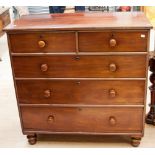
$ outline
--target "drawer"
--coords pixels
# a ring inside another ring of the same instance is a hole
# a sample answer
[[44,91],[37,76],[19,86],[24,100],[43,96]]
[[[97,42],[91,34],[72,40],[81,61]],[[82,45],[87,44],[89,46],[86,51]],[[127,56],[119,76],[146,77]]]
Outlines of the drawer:
[[92,56],[94,55],[86,56],[71,56],[73,55],[64,56],[60,55],[62,56],[31,56],[33,57],[25,56],[14,56],[13,58],[13,62],[14,72],[16,77],[33,78],[48,78],[52,77],[71,78],[77,78],[77,77],[81,78],[94,77],[107,78],[111,77],[112,78],[118,77],[122,78],[133,77],[145,77],[146,75],[146,56],[144,55],[138,55],[110,56],[106,56],[100,55]]
[[16,81],[18,96],[18,100],[20,104],[74,104],[97,105],[106,105],[110,104],[117,105],[128,105],[133,104],[137,105],[144,104],[145,81],[133,81],[129,80],[119,81],[114,81],[106,80],[108,81],[98,80],[18,80]]
[[106,31],[108,32],[80,32],[79,35],[79,51],[82,52],[108,52],[112,51],[117,52],[134,52],[147,51],[147,46],[148,32],[146,31],[118,31],[110,32]]
[[53,33],[47,32],[49,33],[41,32],[39,33],[30,33],[10,34],[9,36],[11,47],[11,52],[18,53],[22,52],[25,53],[29,53],[46,52],[75,52],[76,47],[75,42],[76,44],[75,37],[75,33],[71,32]]
[[143,124],[143,109],[141,108],[100,108],[102,107],[97,108],[93,107],[94,108],[86,107],[79,108],[75,107],[65,107],[61,108],[53,107],[21,107],[21,113],[23,122],[23,126],[24,130],[37,130],[41,131],[62,132],[79,132],[108,133],[112,132],[116,133],[121,132],[141,132]]

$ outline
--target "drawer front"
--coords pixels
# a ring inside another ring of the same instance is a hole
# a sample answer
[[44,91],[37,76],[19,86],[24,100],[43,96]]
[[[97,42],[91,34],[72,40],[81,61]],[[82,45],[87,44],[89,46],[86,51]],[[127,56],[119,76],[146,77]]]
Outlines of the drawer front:
[[130,56],[132,55],[120,56],[103,56],[99,55],[93,56],[64,56],[60,55],[62,56],[34,56],[30,57],[26,56],[25,57],[19,56],[14,56],[13,59],[13,64],[15,75],[16,77],[33,78],[39,78],[37,77],[44,78],[52,77],[71,78],[69,77],[75,78],[79,77],[83,78],[92,77],[103,77],[107,78],[112,77],[110,78],[119,77],[125,78],[130,77],[145,77],[146,75],[146,56],[144,55],[139,55]]
[[128,105],[133,104],[137,105],[144,104],[145,81],[118,81],[86,80],[33,80],[27,80],[21,81],[23,80],[18,80],[16,81],[18,96],[18,100],[20,104],[70,104],[101,105],[106,105],[110,104],[117,105]]
[[136,32],[130,31],[124,32],[118,31],[120,32],[83,32],[79,33],[79,51],[84,52],[108,52],[112,51],[125,52],[133,52],[137,51],[138,52],[143,51],[147,51],[147,44],[148,32],[146,31],[134,31]]
[[75,33],[71,32],[57,33],[43,33],[39,32],[41,33],[32,33],[26,34],[28,33],[14,34],[10,34],[9,36],[11,47],[11,52],[18,53],[22,52],[24,53],[28,53],[47,52],[75,52],[76,47],[75,42],[76,44],[75,37]]
[[68,107],[60,108],[52,107],[54,108],[46,107],[21,107],[21,111],[23,123],[23,126],[25,130],[39,130],[55,132],[95,132],[105,133],[116,132],[114,133],[121,132],[141,132],[143,124],[143,109],[141,108],[89,108],[84,108]]

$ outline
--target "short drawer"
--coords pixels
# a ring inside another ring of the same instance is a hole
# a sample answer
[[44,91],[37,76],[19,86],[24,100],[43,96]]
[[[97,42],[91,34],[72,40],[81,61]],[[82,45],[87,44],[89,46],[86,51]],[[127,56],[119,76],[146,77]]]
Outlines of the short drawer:
[[38,33],[28,33],[10,34],[9,37],[11,49],[11,52],[16,53],[37,53],[48,52],[56,52],[54,53],[61,52],[75,52],[76,47],[75,42],[76,44],[75,37],[75,33],[71,32],[53,33],[47,32],[49,33],[42,32]]
[[145,81],[133,81],[129,80],[115,81],[106,80],[108,81],[98,80],[17,80],[16,83],[17,87],[18,97],[19,104],[68,104],[101,105],[106,105],[110,104],[115,105],[143,105],[144,103]]
[[33,57],[27,56],[14,56],[13,59],[13,65],[15,76],[15,77],[32,78],[50,78],[55,77],[55,78],[59,77],[63,78],[88,78],[86,77],[95,78],[109,78],[109,77],[113,78],[118,77],[122,78],[135,77],[145,77],[146,75],[146,56],[144,55],[138,55],[110,56],[106,56],[100,55],[92,56],[94,55],[86,56],[70,56],[72,55],[65,56],[59,55],[61,56],[31,56]]
[[133,52],[137,51],[138,52],[143,51],[147,51],[147,46],[148,32],[146,31],[116,31],[110,32],[106,31],[108,32],[80,32],[79,35],[79,51],[82,52],[108,52],[112,51],[117,52]]
[[78,108],[74,107],[65,107],[61,108],[53,107],[21,107],[21,112],[24,130],[37,130],[41,131],[62,132],[76,132],[109,133],[115,133],[136,132],[142,132],[143,120],[143,109],[141,108],[108,108],[82,107]]

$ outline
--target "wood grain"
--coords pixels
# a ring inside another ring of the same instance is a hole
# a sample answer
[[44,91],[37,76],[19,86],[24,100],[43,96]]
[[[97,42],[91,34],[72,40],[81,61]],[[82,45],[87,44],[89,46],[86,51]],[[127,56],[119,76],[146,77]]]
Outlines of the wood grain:
[[[135,31],[137,32],[131,31],[112,31],[106,32],[80,32],[79,35],[79,51],[84,52],[108,52],[114,51],[117,52],[136,52],[136,51],[140,52],[147,51],[147,44],[148,32],[146,31]],[[110,46],[110,41],[111,39],[115,39],[116,41],[116,45],[113,47]]]
[[[19,104],[68,104],[101,105],[111,105],[109,104],[116,105],[143,105],[144,103],[144,96],[145,82],[143,81],[127,81],[129,80],[121,81],[114,81],[106,80],[108,81],[100,80],[101,81],[95,80],[81,80],[83,81],[77,80],[33,80],[17,80],[16,82],[19,101]],[[115,91],[115,96],[111,96],[110,92],[112,92]]]
[[101,13],[79,13],[73,14],[75,13],[59,14],[52,14],[32,15],[27,15],[23,16],[18,20],[15,21],[10,25],[3,30],[8,31],[12,33],[14,31],[36,31],[63,30],[87,30],[116,29],[144,29],[148,29],[152,28],[152,26],[149,22],[148,20],[142,12],[122,12],[108,13],[105,12]]
[[[25,56],[23,57],[13,56],[13,62],[15,77],[36,78],[48,78],[52,77],[67,78],[71,77],[74,78],[81,77],[90,78],[97,77],[99,78],[104,77],[111,78],[122,77],[141,78],[146,76],[146,71],[145,67],[146,63],[146,56],[142,55],[118,56],[98,56],[100,55],[94,56],[74,56],[76,55],[70,56],[64,56],[60,55],[62,56],[32,56],[34,57]],[[43,64],[47,64],[49,70],[45,71],[46,72],[41,71],[41,65]],[[117,68],[114,72],[110,70],[109,65],[115,63]]]
[[[42,52],[46,52],[44,53],[53,52],[74,52],[76,51],[75,38],[75,33],[71,32],[57,33],[49,33],[51,32],[46,33],[40,32],[36,32],[38,33],[27,33],[13,34],[9,35],[11,46],[11,51],[15,53],[19,53],[21,52],[25,53],[30,53],[37,52],[35,53]],[[45,42],[45,47],[41,48],[40,48],[38,44],[40,40]]]
[[[101,132],[105,133],[116,132],[114,133],[121,132],[140,132],[142,129],[142,121],[143,109],[141,108],[47,108],[23,107],[21,107],[23,123],[24,126],[23,126],[25,130],[37,130],[41,131],[42,130],[46,131],[63,132]],[[116,124],[114,125],[110,123],[110,119],[112,116],[116,120]],[[52,120],[49,120],[49,117],[52,117]],[[123,120],[122,118],[123,115]]]

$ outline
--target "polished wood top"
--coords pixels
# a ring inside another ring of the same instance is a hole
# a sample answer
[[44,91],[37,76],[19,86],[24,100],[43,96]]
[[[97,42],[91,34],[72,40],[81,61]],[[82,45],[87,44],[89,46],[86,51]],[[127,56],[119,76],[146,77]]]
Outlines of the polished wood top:
[[15,21],[4,29],[5,31],[20,30],[79,30],[92,29],[90,30],[97,29],[144,29],[148,29],[152,28],[152,26],[148,20],[142,12],[116,12],[112,13],[75,13],[55,14],[50,14],[30,15],[26,15]]

